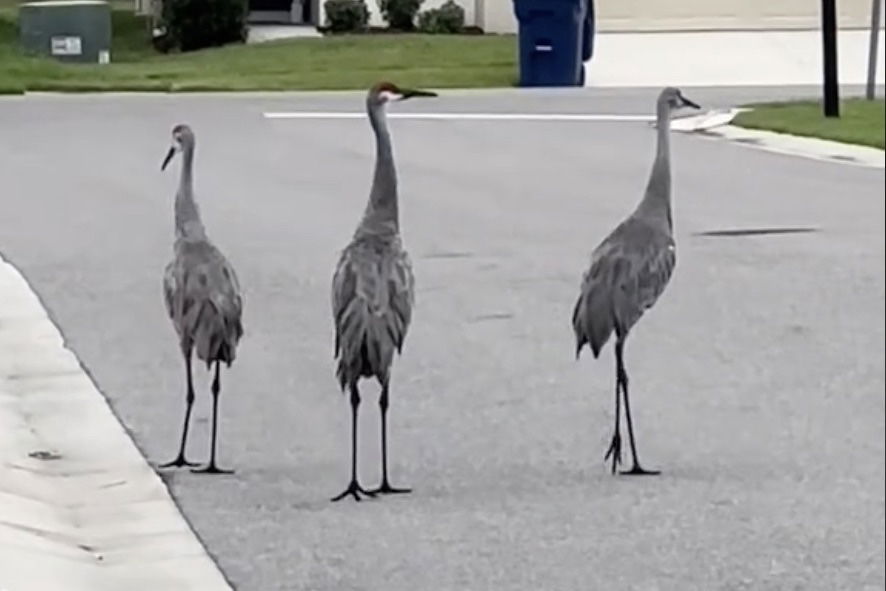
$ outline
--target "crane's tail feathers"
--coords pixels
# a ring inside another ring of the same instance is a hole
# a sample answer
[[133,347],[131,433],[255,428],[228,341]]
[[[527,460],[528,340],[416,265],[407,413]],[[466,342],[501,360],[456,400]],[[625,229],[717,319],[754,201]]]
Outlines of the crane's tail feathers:
[[[598,346],[591,344],[590,347],[592,351],[594,358],[596,359],[598,358],[603,346],[605,343],[605,341]],[[608,340],[608,335],[607,338]]]
[[613,325],[608,298],[592,290],[582,291],[575,305],[572,319],[576,340],[576,359],[579,358],[582,349],[586,343],[591,350],[595,359],[599,357],[600,352],[608,340],[613,330]]
[[336,348],[338,360],[336,374],[343,392],[347,385],[362,377],[374,376],[381,380],[387,379],[395,350],[398,354],[402,350],[403,319],[374,314],[365,302],[357,300],[345,309],[336,323]]
[[600,353],[605,342],[598,346],[596,346],[589,340],[585,337],[578,337],[577,339],[575,355],[577,360],[579,359],[583,348],[586,344],[590,348],[594,358],[597,359]]
[[229,317],[220,311],[218,306],[209,301],[202,306],[196,322],[194,341],[198,358],[205,361],[209,369],[213,361],[223,361],[228,368],[236,358],[236,347],[243,333],[242,325],[238,317]]

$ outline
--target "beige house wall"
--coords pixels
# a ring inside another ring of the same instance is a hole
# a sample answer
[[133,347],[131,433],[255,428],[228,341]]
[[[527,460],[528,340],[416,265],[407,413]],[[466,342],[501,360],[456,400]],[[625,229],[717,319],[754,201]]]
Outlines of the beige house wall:
[[[605,32],[731,30],[814,29],[820,26],[820,0],[595,0],[597,31]],[[490,33],[515,33],[517,29],[512,0],[455,0],[464,8],[466,25],[477,26]],[[837,0],[839,26],[844,29],[867,28],[870,22],[871,0]],[[384,26],[376,0],[365,0],[370,12],[370,25]],[[145,14],[151,12],[152,5],[158,5],[161,0],[133,0],[136,13]],[[323,0],[301,0],[314,3],[321,14],[321,23],[326,23]],[[447,0],[424,0],[422,10],[440,6]]]
[[[816,0],[596,0],[595,5],[598,31],[607,32],[628,31],[715,30],[811,29],[820,26],[820,1]],[[476,24],[491,33],[513,33],[517,31],[512,0],[460,0],[463,5],[472,5],[477,15]],[[869,26],[871,0],[838,0],[839,26],[843,28],[863,28]]]

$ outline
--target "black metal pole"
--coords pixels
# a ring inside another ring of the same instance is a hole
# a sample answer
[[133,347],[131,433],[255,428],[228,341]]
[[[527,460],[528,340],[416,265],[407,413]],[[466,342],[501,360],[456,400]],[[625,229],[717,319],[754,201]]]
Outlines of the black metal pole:
[[868,72],[866,90],[866,98],[874,101],[876,92],[876,71],[878,52],[879,26],[882,4],[882,0],[872,0],[870,34],[869,45]]
[[822,0],[822,31],[823,53],[823,104],[825,117],[839,117],[839,95],[837,65],[837,33],[836,0]]

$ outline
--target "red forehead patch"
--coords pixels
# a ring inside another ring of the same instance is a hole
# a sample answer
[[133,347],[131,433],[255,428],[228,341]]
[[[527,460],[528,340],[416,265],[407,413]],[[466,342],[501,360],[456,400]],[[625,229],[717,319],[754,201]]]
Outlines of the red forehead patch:
[[386,81],[376,83],[375,89],[374,89],[376,93],[380,93],[386,91],[394,93],[398,93],[400,92],[396,85]]

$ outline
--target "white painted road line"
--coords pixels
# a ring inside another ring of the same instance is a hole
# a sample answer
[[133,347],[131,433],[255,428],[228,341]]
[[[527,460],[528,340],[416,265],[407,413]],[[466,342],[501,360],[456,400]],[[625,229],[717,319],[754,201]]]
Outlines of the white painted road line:
[[[729,124],[737,115],[749,109],[739,108],[709,110],[700,114],[688,113],[684,116],[671,118],[671,129],[676,132],[702,135],[711,138],[719,138],[773,152],[826,161],[870,167],[884,168],[884,152],[878,149],[830,141],[740,128]],[[432,120],[513,121],[564,122],[642,122],[655,124],[655,117],[651,115],[609,114],[517,113],[410,113],[394,112],[387,115],[392,119]],[[333,119],[366,119],[366,114],[361,111],[348,112],[318,111],[295,111],[291,112],[264,112],[264,117],[268,119],[305,119],[310,120]]]
[[0,257],[0,589],[7,591],[119,591],[123,590],[230,591],[230,586],[189,527],[162,482],[145,461],[100,394],[19,272]]
[[[394,112],[387,115],[392,119],[421,120],[509,121],[568,122],[642,122],[655,124],[656,117],[652,115],[621,114],[561,113],[459,113],[455,112],[433,113],[412,113]],[[671,126],[674,131],[697,131],[704,128],[710,128],[729,123],[737,114],[746,109],[733,108],[729,109],[710,110],[701,114],[691,112],[672,118]],[[351,112],[293,111],[295,112],[264,112],[264,117],[268,119],[365,119],[367,115],[363,111]]]
[[[424,120],[461,120],[484,121],[527,121],[560,122],[653,122],[656,118],[651,115],[605,114],[519,113],[414,113],[392,112],[387,115],[391,119]],[[297,112],[263,112],[264,117],[268,119],[365,119],[366,115],[364,111],[352,112],[295,111]]]

